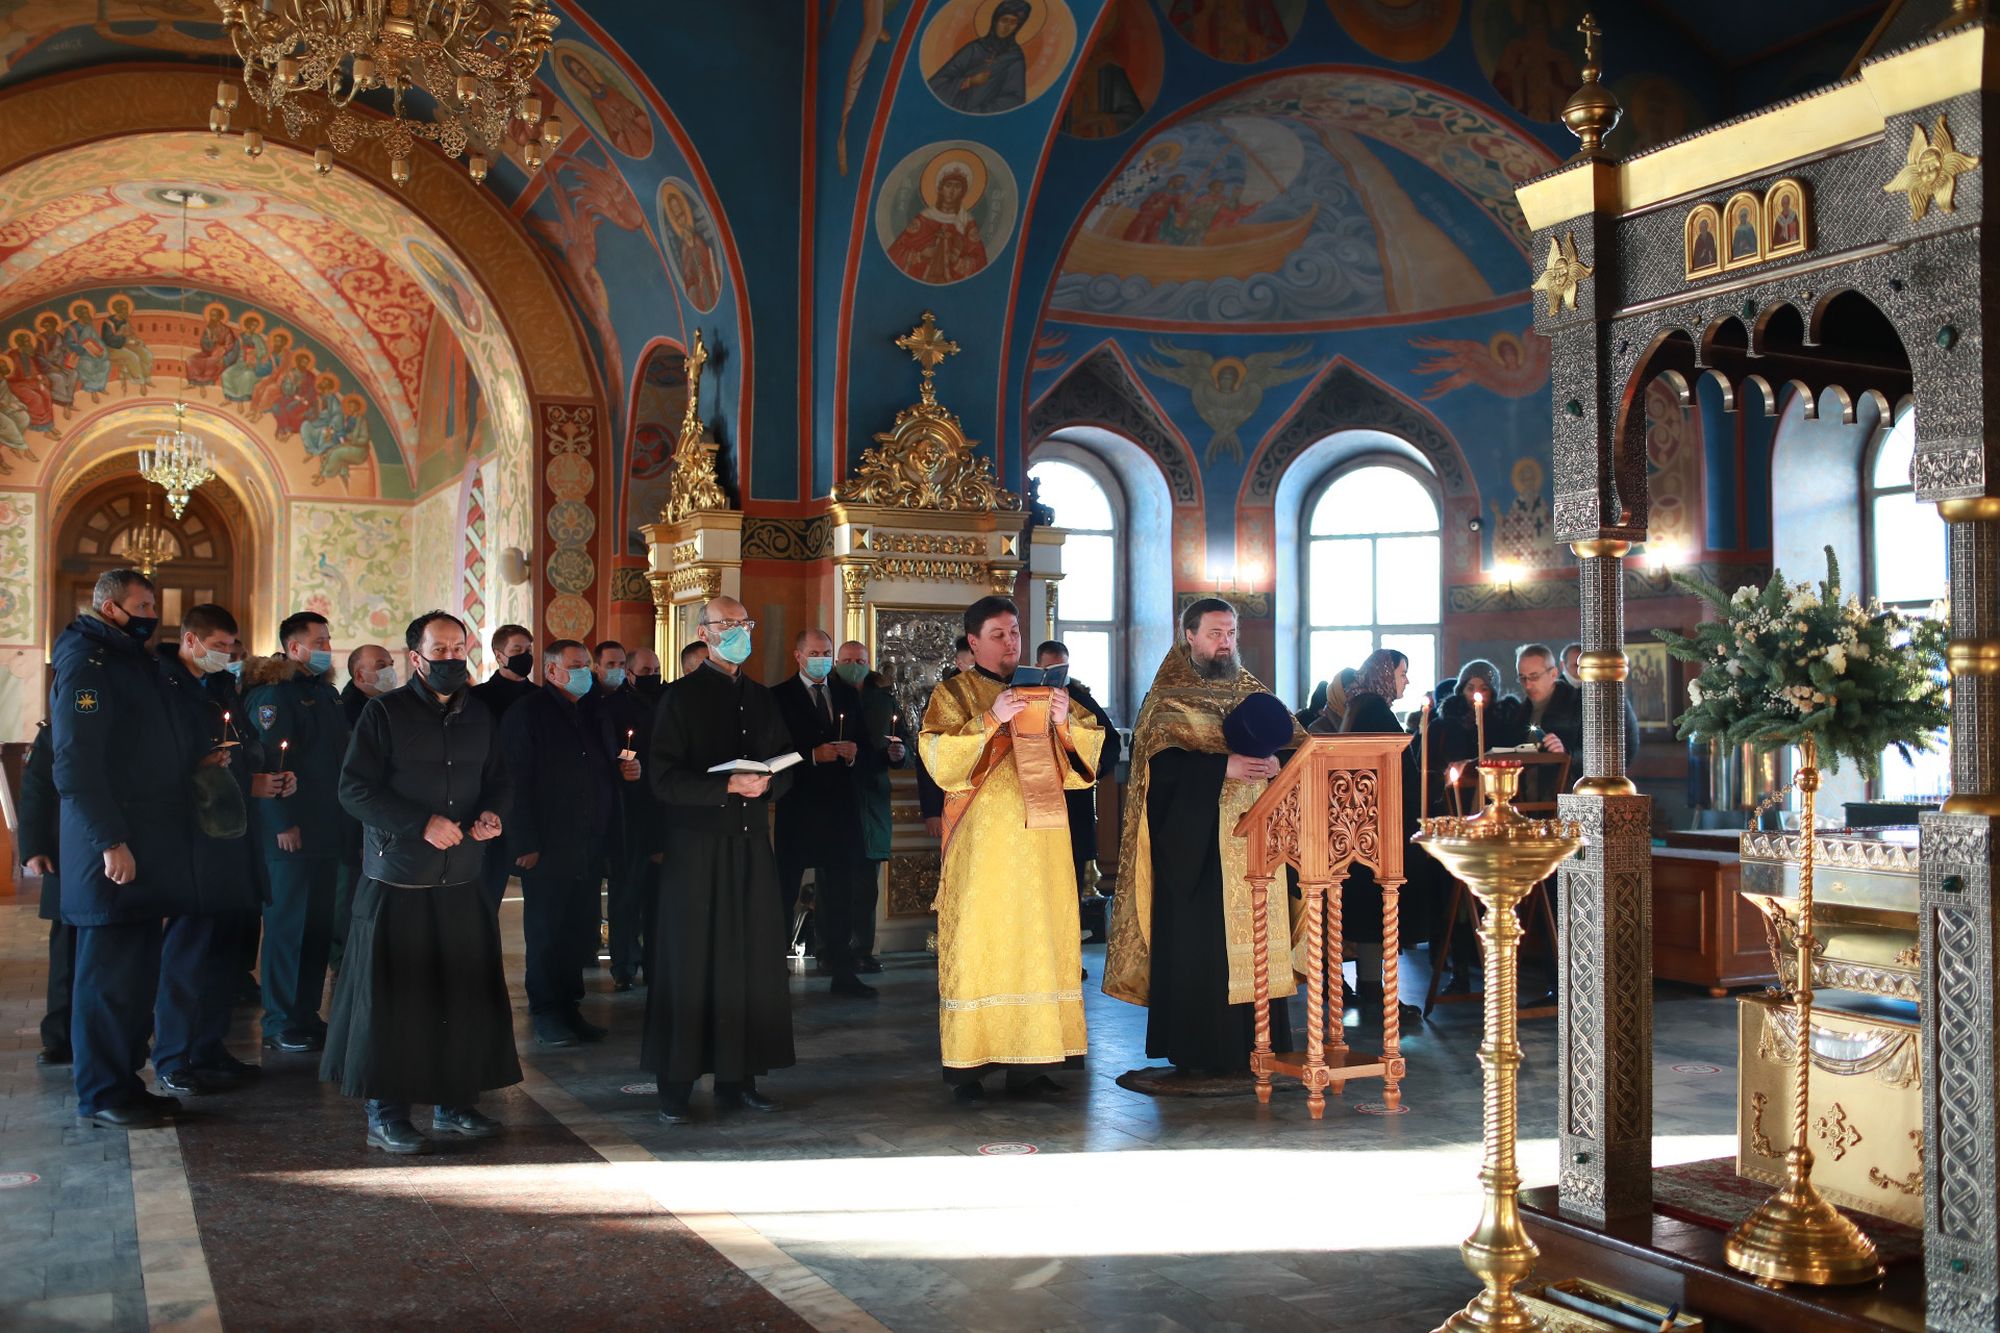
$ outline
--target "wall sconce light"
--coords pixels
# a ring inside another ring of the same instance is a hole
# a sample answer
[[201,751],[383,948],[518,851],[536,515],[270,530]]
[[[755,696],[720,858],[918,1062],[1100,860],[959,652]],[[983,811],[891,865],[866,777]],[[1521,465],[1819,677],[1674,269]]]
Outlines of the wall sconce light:
[[1512,559],[1501,559],[1495,561],[1493,568],[1493,578],[1495,583],[1504,586],[1509,595],[1515,592],[1517,583],[1523,580],[1527,572],[1525,565],[1520,561]]
[[1688,549],[1679,542],[1667,540],[1663,541],[1648,541],[1643,559],[1653,570],[1666,571],[1687,563]]

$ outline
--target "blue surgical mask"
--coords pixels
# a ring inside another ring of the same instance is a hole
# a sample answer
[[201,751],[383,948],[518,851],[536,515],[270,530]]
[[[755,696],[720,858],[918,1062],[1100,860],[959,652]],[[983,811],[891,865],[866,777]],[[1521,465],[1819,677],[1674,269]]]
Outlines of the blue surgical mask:
[[732,665],[740,665],[752,654],[753,648],[750,631],[742,626],[736,626],[727,630],[712,648],[716,653]]
[[610,690],[618,690],[626,681],[626,672],[623,667],[605,669],[602,677],[605,687]]
[[575,698],[581,698],[591,690],[594,678],[587,669],[569,667],[562,687]]
[[833,663],[831,655],[808,655],[805,660],[805,673],[812,681],[824,681],[831,672]]
[[230,674],[240,680],[244,665],[244,661],[240,659],[228,662],[226,668]]
[[330,671],[333,664],[333,653],[329,650],[311,650],[306,664],[309,671],[316,675],[323,675]]

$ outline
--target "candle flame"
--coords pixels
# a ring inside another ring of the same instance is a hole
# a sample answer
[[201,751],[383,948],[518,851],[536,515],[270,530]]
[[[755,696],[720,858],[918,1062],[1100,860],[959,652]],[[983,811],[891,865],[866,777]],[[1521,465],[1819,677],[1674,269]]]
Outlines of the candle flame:
[[1462,763],[1456,763],[1449,766],[1447,773],[1447,780],[1451,783],[1456,784],[1465,765]]

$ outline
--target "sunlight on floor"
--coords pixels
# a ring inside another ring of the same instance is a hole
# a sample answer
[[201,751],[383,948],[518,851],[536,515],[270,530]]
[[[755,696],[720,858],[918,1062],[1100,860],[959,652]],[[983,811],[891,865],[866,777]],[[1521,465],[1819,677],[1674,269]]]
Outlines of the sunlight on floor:
[[[1455,1245],[1477,1220],[1478,1145],[1416,1150],[1240,1149],[1064,1154],[646,1162],[568,1165],[443,1166],[277,1174],[274,1179],[346,1193],[422,1193],[437,1207],[517,1206],[525,1199],[555,1214],[604,1214],[603,1189],[641,1189],[681,1218],[734,1216],[780,1244],[830,1244],[858,1257],[884,1259],[1025,1258],[1074,1254],[1211,1255],[1261,1251],[1333,1251]],[[1734,1152],[1733,1135],[1663,1136],[1655,1140],[1656,1165],[1698,1160]],[[1554,1179],[1558,1145],[1549,1138],[1521,1143],[1522,1174],[1531,1182]]]

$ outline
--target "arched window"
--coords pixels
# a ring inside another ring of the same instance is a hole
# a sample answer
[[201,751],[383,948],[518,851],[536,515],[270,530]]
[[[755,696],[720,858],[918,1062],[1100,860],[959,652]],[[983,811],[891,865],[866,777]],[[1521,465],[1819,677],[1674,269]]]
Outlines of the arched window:
[[[1865,596],[1908,614],[1924,615],[1949,592],[1947,529],[1935,505],[1917,501],[1912,484],[1915,411],[1907,411],[1882,435],[1864,469]],[[1949,758],[1943,750],[1914,756],[1913,764],[1905,764],[1893,749],[1883,757],[1880,797],[1887,800],[1940,799],[1949,789]]]
[[1305,688],[1360,663],[1378,647],[1399,650],[1410,659],[1409,687],[1402,704],[1410,707],[1437,681],[1441,614],[1441,511],[1432,489],[1409,470],[1379,461],[1368,461],[1334,474],[1308,509],[1303,576],[1306,587]]
[[[1119,537],[1121,512],[1115,480],[1085,462],[1088,456],[1077,450],[1073,458],[1047,459],[1032,464],[1028,475],[1038,483],[1040,501],[1054,511],[1055,525],[1068,531],[1062,549],[1063,577],[1056,592],[1057,635],[1069,648],[1072,673],[1105,700],[1121,700],[1123,649],[1120,625],[1125,580]],[[1032,642],[1023,646],[1032,653]]]

